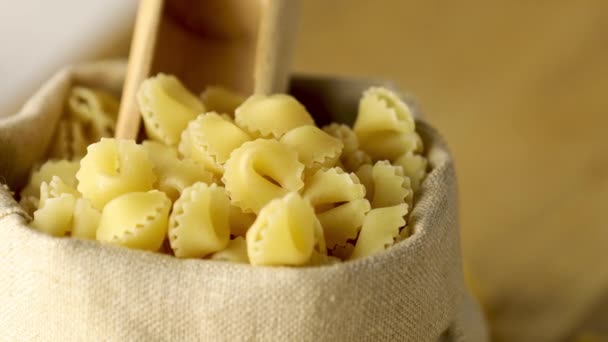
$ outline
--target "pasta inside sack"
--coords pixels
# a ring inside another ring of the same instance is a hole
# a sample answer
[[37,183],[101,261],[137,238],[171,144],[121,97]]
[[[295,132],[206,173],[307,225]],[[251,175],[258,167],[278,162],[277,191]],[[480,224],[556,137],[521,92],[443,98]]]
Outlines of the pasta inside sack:
[[225,166],[225,172],[222,179],[231,197],[232,203],[240,208],[245,212],[259,213],[262,208],[273,199],[280,198],[290,192],[300,190],[304,185],[302,180],[303,164],[299,162],[297,152],[275,140],[259,139],[245,144],[233,151]]
[[33,215],[32,228],[53,236],[97,240],[103,243],[157,252],[181,258],[199,258],[263,266],[319,266],[371,256],[409,237],[408,214],[415,205],[415,194],[421,187],[427,173],[427,160],[423,153],[423,144],[409,107],[388,89],[376,87],[363,92],[354,128],[336,122],[318,129],[306,108],[293,97],[285,94],[243,97],[221,87],[208,87],[198,99],[173,76],[160,74],[143,82],[137,96],[148,138],[140,144],[135,141],[107,138],[113,131],[118,103],[111,95],[94,89],[78,87],[72,89],[67,102],[67,114],[60,120],[49,156],[71,160],[50,160],[32,172],[29,182],[20,193],[20,202]]
[[205,111],[205,109],[201,101],[187,89],[183,85],[176,77],[160,73],[155,77],[145,80],[141,85],[137,95],[137,99],[144,122],[147,134],[149,138],[159,141],[167,145],[176,146],[179,142],[180,136],[190,120],[194,119],[197,115]]
[[103,209],[96,235],[97,240],[107,243],[137,249],[153,251],[158,251],[167,235],[168,218],[171,207],[171,201],[165,194],[157,190],[152,190],[147,192],[133,192],[122,195],[111,200]]
[[177,257],[185,258],[202,257],[226,248],[230,238],[229,211],[230,202],[225,189],[214,184],[197,183],[184,190],[179,199],[175,202],[169,223],[169,237],[172,249]]

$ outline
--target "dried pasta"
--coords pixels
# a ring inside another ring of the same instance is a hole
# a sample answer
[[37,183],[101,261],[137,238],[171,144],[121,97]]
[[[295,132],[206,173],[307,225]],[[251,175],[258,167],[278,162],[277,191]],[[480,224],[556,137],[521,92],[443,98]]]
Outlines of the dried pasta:
[[205,111],[204,106],[200,100],[187,89],[183,85],[176,77],[160,73],[155,77],[149,78],[142,83],[137,94],[137,99],[148,137],[171,146],[177,146],[182,132],[186,127],[189,121],[195,118],[199,114]]
[[329,169],[317,171],[308,181],[303,191],[303,197],[307,199],[316,207],[320,205],[347,202],[365,197],[365,187],[361,185],[358,179],[354,174],[346,173],[338,167]]
[[317,224],[313,208],[309,202],[293,191],[282,198],[273,200],[261,210],[255,222],[249,230],[246,237],[248,255],[252,265],[302,265],[308,262],[315,248]]
[[218,178],[222,176],[224,172],[223,166],[217,163],[214,158],[210,155],[205,150],[201,148],[197,148],[193,143],[190,133],[191,132],[187,129],[183,131],[181,136],[181,140],[178,147],[178,152],[184,159],[187,158],[192,160],[198,164],[203,168],[211,172],[214,176]]
[[400,204],[395,206],[372,209],[367,215],[365,219],[355,246],[350,257],[351,260],[357,259],[375,254],[391,246],[399,235],[400,229],[406,223],[404,217],[408,213],[408,208],[406,204]]
[[197,182],[211,183],[213,180],[213,175],[209,172],[205,170],[202,166],[187,158],[183,159],[179,159],[177,155],[177,151],[173,148],[154,141],[145,141],[142,145],[147,152],[150,160],[152,162],[154,171],[157,177],[156,188],[166,193],[172,200],[176,200],[185,188]]
[[133,192],[127,193],[113,199],[103,208],[98,228],[96,232],[96,239],[102,242],[137,249],[153,251],[158,251],[167,235],[167,228],[169,212],[171,208],[171,201],[164,193],[157,190],[152,190],[147,192]]
[[377,132],[359,134],[359,138],[361,149],[371,156],[373,160],[390,160],[392,161],[409,151],[418,151],[422,149],[422,141],[416,132],[408,133],[384,131]]
[[231,239],[226,248],[211,255],[210,259],[215,260],[222,261],[226,261],[238,263],[249,263],[249,258],[247,254],[247,246],[246,241],[243,236],[238,236],[232,240]]
[[34,212],[34,218],[31,224],[33,228],[44,233],[54,236],[62,237],[69,233],[72,223],[73,212],[76,199],[70,194],[61,194],[60,196],[47,199],[43,206],[42,206]]
[[299,159],[305,166],[309,168],[325,166],[326,167],[332,167],[340,157],[344,144],[338,139],[331,136],[315,126],[300,126],[289,131],[281,137],[280,142],[290,147],[298,152]]
[[287,132],[297,127],[308,125],[314,125],[314,121],[303,105],[290,95],[280,94],[267,96],[255,95],[250,97],[240,106],[235,110],[235,120],[238,125],[246,130],[254,136],[268,138],[273,137],[278,139]]
[[336,138],[343,142],[343,154],[349,154],[354,152],[359,149],[359,145],[357,137],[354,131],[348,125],[336,123],[331,124],[323,127],[323,131]]
[[259,139],[245,144],[233,151],[225,166],[225,171],[222,179],[231,197],[231,202],[247,213],[259,213],[262,208],[273,199],[280,198],[292,191],[299,191],[304,185],[302,180],[303,164],[299,162],[297,153],[287,146],[275,140]]
[[90,145],[86,155],[81,161],[81,166],[76,175],[78,182],[78,191],[98,209],[102,209],[107,202],[116,197],[126,193],[151,190],[156,179],[153,170],[153,166],[144,148],[132,141],[127,140],[103,138],[100,142]]
[[426,175],[427,161],[423,156],[414,154],[410,151],[395,160],[394,164],[402,167],[404,175],[408,177],[411,181],[411,186],[414,192],[418,191],[419,188],[422,181]]
[[75,238],[94,240],[96,239],[96,233],[101,217],[101,212],[97,209],[93,207],[89,200],[78,198],[75,203],[72,220],[71,236]]
[[105,91],[78,86],[71,89],[67,103],[68,112],[71,117],[82,123],[87,127],[90,127],[91,142],[95,142],[99,140],[103,137],[109,137],[113,135],[119,105],[117,100],[110,94]]
[[238,206],[231,205],[229,210],[230,220],[230,229],[231,235],[238,236],[245,236],[247,231],[255,221],[257,215],[250,213],[244,213]]
[[79,161],[57,160],[50,160],[43,164],[40,168],[32,173],[29,181],[20,194],[22,198],[30,196],[36,197],[40,197],[40,187],[43,182],[50,182],[54,175],[60,178],[68,185],[74,188],[77,186],[77,181],[75,176],[80,166]]
[[373,87],[365,91],[359,103],[359,108],[357,117],[353,128],[358,136],[363,133],[388,131],[393,132],[410,133],[415,131],[415,123],[409,107],[395,94],[386,88],[378,87]]
[[337,245],[346,243],[349,240],[355,240],[367,213],[371,210],[371,205],[367,199],[361,198],[346,203],[326,211],[316,214],[323,228],[326,243],[328,248],[332,249]]
[[373,193],[371,202],[372,208],[388,207],[403,203],[412,196],[412,191],[409,178],[404,176],[401,167],[391,165],[391,164],[386,161],[379,161],[372,167],[373,189]]
[[227,114],[233,116],[236,108],[242,104],[246,99],[245,97],[220,86],[208,86],[201,95],[201,98],[206,110]]
[[53,176],[50,182],[42,182],[40,189],[40,197],[38,207],[44,207],[47,200],[59,197],[64,194],[69,194],[76,198],[80,198],[80,193],[70,186],[65,183],[61,178],[57,176]]
[[193,258],[202,257],[220,251],[228,245],[230,237],[229,212],[229,199],[224,188],[213,184],[197,183],[184,190],[175,204],[169,220],[169,239],[175,256],[181,258]]

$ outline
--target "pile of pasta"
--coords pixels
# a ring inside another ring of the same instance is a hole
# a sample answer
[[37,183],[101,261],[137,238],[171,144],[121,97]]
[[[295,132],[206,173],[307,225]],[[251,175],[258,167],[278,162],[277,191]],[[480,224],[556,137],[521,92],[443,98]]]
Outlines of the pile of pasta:
[[89,89],[97,106],[83,105],[89,113],[94,106],[105,120],[71,114],[67,117],[89,125],[87,137],[98,138],[81,154],[74,148],[60,159],[49,160],[33,173],[21,196],[33,212],[32,228],[54,236],[97,240],[103,243],[170,254],[180,258],[203,258],[261,265],[291,266],[320,265],[371,256],[410,236],[408,214],[427,171],[427,161],[423,155],[423,145],[410,110],[398,96],[387,89],[376,87],[366,90],[360,100],[357,118],[352,128],[336,122],[319,129],[305,107],[292,96],[284,94],[244,97],[219,87],[208,87],[200,97],[191,93],[176,77],[160,74],[143,82],[137,96],[148,139],[139,144],[134,141],[108,138],[116,114],[107,110],[106,99]]

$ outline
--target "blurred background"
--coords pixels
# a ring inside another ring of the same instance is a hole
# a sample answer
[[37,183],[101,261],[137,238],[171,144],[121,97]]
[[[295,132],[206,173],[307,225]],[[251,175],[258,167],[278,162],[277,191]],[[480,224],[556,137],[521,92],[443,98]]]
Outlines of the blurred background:
[[[456,158],[461,204],[461,235],[467,278],[490,321],[493,341],[548,341],[593,340],[608,333],[608,135],[608,0],[497,0],[493,1],[473,0],[456,1],[436,0],[303,0],[294,66],[297,72],[390,79],[415,96],[428,119],[444,134]],[[136,1],[29,0],[18,2],[0,0],[0,116],[9,115],[61,65],[82,60],[127,56]]]

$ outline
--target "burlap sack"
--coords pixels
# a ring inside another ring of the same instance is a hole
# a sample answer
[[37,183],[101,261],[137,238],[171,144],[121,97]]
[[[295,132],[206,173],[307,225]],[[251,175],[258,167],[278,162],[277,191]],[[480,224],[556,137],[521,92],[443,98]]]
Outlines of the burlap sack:
[[[453,162],[443,142],[432,128],[420,120],[419,127],[425,141],[432,170],[422,187],[419,200],[412,213],[413,235],[393,248],[369,258],[330,266],[314,268],[268,268],[201,260],[181,260],[170,256],[103,245],[96,242],[46,236],[27,227],[27,214],[20,209],[3,187],[0,191],[0,318],[0,340],[87,341],[235,341],[248,340],[271,341],[483,341],[487,339],[482,316],[463,286],[458,227],[456,183]],[[68,89],[73,83],[102,86],[118,92],[124,73],[124,62],[91,64],[67,69],[57,74],[40,89],[17,115],[0,122],[0,172],[9,186],[15,190],[23,185],[32,164],[44,157]],[[344,81],[295,78],[291,90],[314,112],[322,116],[324,111],[334,111],[352,119],[361,90],[370,84]]]

